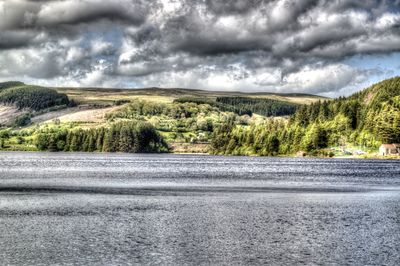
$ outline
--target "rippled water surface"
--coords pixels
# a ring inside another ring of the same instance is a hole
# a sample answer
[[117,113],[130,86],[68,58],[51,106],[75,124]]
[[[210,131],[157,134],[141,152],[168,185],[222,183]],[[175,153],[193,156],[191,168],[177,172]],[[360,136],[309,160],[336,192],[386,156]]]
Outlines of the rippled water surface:
[[222,157],[187,155],[146,155],[59,153],[0,153],[0,264],[23,265],[43,265],[58,264],[89,265],[153,264],[170,265],[232,265],[255,264],[290,265],[307,264],[400,265],[400,161],[320,159]]

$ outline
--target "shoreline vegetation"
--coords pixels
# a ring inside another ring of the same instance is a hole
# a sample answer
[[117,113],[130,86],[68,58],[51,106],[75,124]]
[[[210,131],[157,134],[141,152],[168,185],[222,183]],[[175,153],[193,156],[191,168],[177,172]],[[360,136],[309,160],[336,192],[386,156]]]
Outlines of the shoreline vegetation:
[[[281,155],[271,156],[249,155],[217,155],[211,154],[207,152],[198,152],[188,151],[190,152],[182,151],[173,151],[165,152],[167,151],[144,152],[130,152],[116,151],[112,152],[94,151],[74,151],[73,153],[102,154],[106,153],[121,154],[162,154],[183,155],[187,155],[216,156],[245,157],[268,157],[291,158],[330,159],[352,159],[359,160],[357,159],[374,160],[400,160],[400,155],[390,155],[382,156],[377,153],[373,154],[357,155],[340,155],[331,157],[327,156],[310,155],[298,156],[295,154]],[[20,152],[29,153],[50,153],[72,153],[71,151],[63,151],[37,150],[11,150],[13,149],[7,150],[2,149],[0,152],[5,154],[10,153]]]
[[303,94],[288,94],[221,92],[209,92],[196,90],[151,88],[145,89],[108,89],[48,88],[26,85],[20,82],[10,82],[0,83],[0,151],[49,151],[155,153],[187,153],[221,155],[256,156],[267,156],[361,158],[373,158],[400,159],[398,155],[382,157],[378,155],[378,147],[384,143],[400,143],[400,77],[396,77],[378,83],[351,96],[332,99]]

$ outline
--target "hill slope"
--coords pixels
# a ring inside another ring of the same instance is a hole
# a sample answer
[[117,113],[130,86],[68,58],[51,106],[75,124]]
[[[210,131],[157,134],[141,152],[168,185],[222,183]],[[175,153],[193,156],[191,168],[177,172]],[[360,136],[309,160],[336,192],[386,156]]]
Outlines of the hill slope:
[[[329,102],[320,102],[305,106],[296,113],[294,120],[304,126],[315,123],[325,123],[332,121],[340,115],[347,119],[349,130],[354,130],[352,137],[363,145],[372,146],[376,146],[379,142],[394,143],[400,142],[400,77],[395,77],[378,83],[360,92],[354,94],[349,97],[336,99]],[[362,135],[368,135],[372,135],[366,140],[356,139]]]
[[[70,88],[47,88],[30,86],[19,82],[0,83],[0,101],[3,93],[3,102],[9,106],[0,107],[0,121],[6,128],[14,125],[14,128],[0,130],[0,148],[10,150],[33,150],[42,149],[56,151],[60,150],[87,151],[136,151],[135,145],[126,141],[143,138],[135,136],[139,133],[133,129],[128,137],[119,137],[127,135],[118,131],[128,131],[126,122],[144,123],[157,131],[160,135],[159,145],[145,150],[165,150],[163,144],[164,139],[176,151],[189,152],[207,152],[208,144],[212,139],[214,130],[223,125],[230,123],[245,125],[258,124],[268,116],[275,115],[290,115],[298,108],[300,103],[309,103],[324,99],[318,96],[303,94],[248,93],[234,92],[215,92],[185,89],[166,89],[160,88],[126,89]],[[119,138],[111,150],[106,143],[104,132],[108,132],[110,138]],[[77,106],[66,106],[66,100],[75,102]],[[50,102],[42,102],[50,96]],[[56,107],[43,109],[52,105]],[[110,128],[116,129],[111,133]],[[62,99],[57,102],[53,99]],[[152,135],[155,140],[158,136]],[[92,144],[95,139],[96,145]]]
[[[125,104],[132,101],[139,100],[161,103],[171,103],[177,99],[186,98],[196,98],[206,99],[215,102],[217,98],[232,97],[242,97],[260,99],[269,99],[288,104],[291,113],[295,104],[308,104],[325,98],[319,96],[304,94],[285,94],[263,93],[221,92],[201,91],[203,90],[153,88],[133,89],[82,88],[47,88],[27,85],[21,82],[14,81],[0,83],[0,105],[4,104],[0,109],[0,125],[10,125],[18,115],[29,113],[33,116],[32,121],[36,123],[50,121],[54,119],[64,119],[64,116],[68,115],[66,119],[75,118],[81,122],[85,119],[89,122],[98,122],[99,118],[98,114],[102,113],[104,118],[106,113],[114,110],[113,106],[118,105]],[[53,106],[57,106],[68,105],[69,100],[73,100],[73,105],[78,104],[79,108],[65,108],[62,110],[57,110],[63,108],[53,108],[52,112],[46,111],[37,113],[37,111]],[[272,114],[279,113],[279,110],[274,112]],[[236,108],[227,108],[232,110]],[[28,108],[32,109],[31,113]],[[21,110],[27,108],[29,110]]]
[[[303,150],[313,154],[324,153],[335,153],[335,147],[341,147],[347,150],[350,146],[360,150],[376,151],[378,146],[382,143],[400,143],[400,77],[395,77],[378,83],[349,97],[342,97],[329,101],[320,101],[300,107],[289,121],[282,121],[270,120],[262,124],[248,126],[246,127],[231,125],[218,130],[212,144],[212,152],[216,154],[272,155],[277,154],[292,154],[298,151]],[[330,151],[325,149],[331,147]]]
[[111,104],[117,100],[129,100],[140,99],[168,103],[178,98],[187,97],[206,98],[214,100],[218,97],[241,97],[260,98],[271,99],[300,104],[308,104],[326,98],[319,96],[307,94],[290,94],[268,93],[269,92],[261,93],[262,92],[254,93],[235,92],[223,91],[210,91],[174,88],[155,88],[132,89],[117,89],[95,88],[52,88],[67,95],[72,99],[83,104]]

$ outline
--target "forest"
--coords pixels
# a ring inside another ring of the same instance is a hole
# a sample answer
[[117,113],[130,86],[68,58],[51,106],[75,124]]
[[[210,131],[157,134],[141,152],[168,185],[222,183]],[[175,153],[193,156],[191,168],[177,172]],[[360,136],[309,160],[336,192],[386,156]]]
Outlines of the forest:
[[[235,110],[240,110],[236,113],[240,115],[247,114],[251,115],[253,113],[268,117],[273,116],[286,116],[294,114],[296,110],[299,105],[297,104],[270,99],[257,98],[241,97],[217,97],[216,102],[228,107],[227,110],[229,110],[229,107]],[[246,112],[247,109],[250,113]]]
[[12,104],[21,109],[25,108],[29,108],[36,111],[40,110],[54,106],[61,105],[68,105],[70,102],[67,95],[58,93],[58,92],[52,89],[47,88],[26,86],[20,87],[14,87],[6,88],[12,84],[15,85],[15,83],[6,83],[6,85],[3,85],[4,89],[0,90],[0,103],[7,104]]
[[396,77],[376,84],[365,90],[348,97],[341,97],[337,99],[326,101],[321,101],[308,105],[301,106],[289,120],[276,119],[272,118],[261,124],[255,124],[248,126],[242,126],[231,123],[216,129],[211,146],[211,153],[215,154],[238,155],[269,155],[292,154],[298,151],[303,151],[317,155],[328,155],[332,152],[324,148],[345,146],[350,144],[366,150],[376,150],[381,143],[400,143],[400,78]]
[[227,121],[233,117],[237,123],[246,124],[249,118],[239,116],[229,112],[223,112],[218,108],[202,101],[197,102],[187,101],[175,101],[171,103],[158,103],[142,100],[135,100],[127,104],[117,111],[109,113],[106,117],[108,121],[127,120],[133,120],[146,121],[151,124],[165,137],[168,142],[186,142],[211,141],[214,129]]
[[70,130],[63,128],[57,128],[45,129],[38,132],[35,140],[35,144],[40,151],[61,151],[98,152],[115,152],[138,153],[161,152],[168,152],[168,146],[163,139],[154,128],[150,124],[136,121],[123,122],[113,123],[107,127],[102,127],[87,129],[81,129]]
[[180,98],[175,100],[175,102],[183,103],[187,102],[191,102],[199,104],[208,104],[212,106],[216,107],[222,111],[232,112],[238,115],[247,115],[252,116],[253,113],[264,116],[268,117],[273,116],[286,116],[294,114],[299,105],[297,104],[272,99],[256,98],[233,96],[235,97],[217,97],[214,101],[210,99],[203,98],[189,97]]
[[22,86],[26,85],[22,82],[16,81],[9,81],[7,82],[1,82],[0,85],[0,91],[4,89],[15,87]]

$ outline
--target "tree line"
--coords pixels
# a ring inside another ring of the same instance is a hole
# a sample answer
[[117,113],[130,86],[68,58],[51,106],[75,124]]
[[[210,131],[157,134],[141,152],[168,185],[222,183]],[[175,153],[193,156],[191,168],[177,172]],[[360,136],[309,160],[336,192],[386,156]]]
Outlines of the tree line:
[[222,104],[228,108],[231,107],[236,113],[240,115],[247,114],[251,115],[253,113],[269,117],[272,116],[285,116],[294,114],[299,105],[297,104],[282,101],[271,99],[256,98],[242,97],[217,97],[216,102]]
[[242,97],[237,96],[233,97],[218,97],[214,100],[208,98],[194,97],[183,97],[177,99],[173,102],[182,103],[190,102],[198,104],[207,104],[211,106],[217,107],[220,111],[231,112],[241,116],[246,115],[252,116],[253,113],[269,117],[270,116],[285,116],[294,114],[299,105],[297,104],[281,101],[272,99],[256,98]]
[[[171,132],[168,135],[170,139],[181,141],[184,141],[183,138],[196,138],[201,135],[208,139],[215,127],[223,123],[230,116],[235,114],[221,112],[218,108],[202,102],[197,103],[191,102],[184,102],[176,101],[172,103],[158,103],[141,100],[135,100],[130,103],[125,105],[114,112],[107,114],[106,118],[110,121],[121,119],[131,119],[143,121],[147,121],[153,125],[158,130],[164,132]],[[182,133],[183,133],[187,136],[183,137]]]
[[76,129],[54,128],[46,129],[42,130],[36,135],[35,144],[39,151],[54,151],[105,152],[147,153],[156,152],[168,152],[168,147],[164,140],[150,124],[138,121],[128,121],[126,122],[119,122],[106,126],[87,129]]
[[15,81],[9,81],[5,82],[1,82],[0,85],[0,91],[4,89],[20,86],[24,86],[25,84],[23,82]]
[[66,105],[71,104],[67,96],[67,95],[59,93],[53,89],[45,88],[41,87],[23,86],[25,87],[15,87],[4,89],[0,91],[0,103],[7,104],[12,104],[20,109],[29,108],[36,111],[59,105]]
[[328,101],[319,101],[310,105],[300,106],[294,115],[287,120],[273,118],[269,119],[263,124],[246,126],[231,124],[222,126],[215,131],[210,153],[219,154],[252,155],[266,155],[289,154],[299,151],[315,152],[331,146],[343,146],[350,144],[369,149],[376,150],[381,143],[400,143],[400,76],[379,83],[365,90],[348,97],[342,97]]

